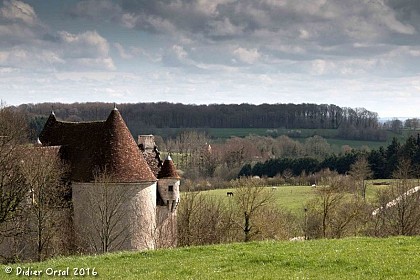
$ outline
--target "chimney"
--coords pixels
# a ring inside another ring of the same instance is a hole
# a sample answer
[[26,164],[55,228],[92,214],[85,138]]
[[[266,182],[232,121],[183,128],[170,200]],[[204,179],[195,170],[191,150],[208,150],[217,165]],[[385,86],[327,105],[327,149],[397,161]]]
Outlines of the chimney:
[[142,151],[146,151],[150,152],[154,150],[155,144],[154,136],[152,135],[138,135],[138,143],[137,143],[139,147]]

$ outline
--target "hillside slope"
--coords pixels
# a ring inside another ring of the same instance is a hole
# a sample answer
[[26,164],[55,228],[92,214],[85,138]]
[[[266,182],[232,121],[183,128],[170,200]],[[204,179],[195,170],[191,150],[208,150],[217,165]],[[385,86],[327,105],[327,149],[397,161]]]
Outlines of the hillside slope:
[[[89,277],[83,279],[227,279],[405,279],[420,279],[420,270],[418,262],[420,258],[420,237],[396,237],[387,239],[357,238],[335,240],[317,240],[301,242],[258,242],[184,248],[133,253],[126,252],[94,256],[63,258],[51,260],[41,263],[36,263],[6,266],[0,272],[0,279],[22,279],[16,275],[17,271],[28,272],[41,271],[41,279],[61,279],[65,277],[47,276],[55,270],[59,270],[65,274],[68,268],[69,275],[65,279],[81,279],[74,276],[74,268],[85,274],[92,274],[92,268],[98,275]],[[12,267],[10,275],[4,272]],[[32,278],[39,277],[32,274]]]

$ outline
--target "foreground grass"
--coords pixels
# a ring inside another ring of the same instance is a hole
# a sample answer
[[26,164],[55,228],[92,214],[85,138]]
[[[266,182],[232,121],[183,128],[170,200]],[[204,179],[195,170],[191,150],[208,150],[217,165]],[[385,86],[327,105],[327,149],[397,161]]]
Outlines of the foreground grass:
[[[258,242],[184,248],[133,253],[116,253],[99,256],[63,258],[51,260],[41,263],[36,263],[12,266],[13,270],[9,275],[4,272],[5,265],[0,273],[0,279],[16,279],[29,278],[16,276],[16,267],[24,267],[44,271],[39,279],[79,279],[83,277],[73,277],[72,268],[94,268],[98,275],[94,277],[85,275],[84,279],[216,279],[420,279],[420,272],[418,264],[420,257],[420,237],[395,237],[386,239],[356,238],[336,240],[317,240],[301,242]],[[70,276],[66,277],[55,277],[44,275],[48,268],[65,270],[69,266]]]

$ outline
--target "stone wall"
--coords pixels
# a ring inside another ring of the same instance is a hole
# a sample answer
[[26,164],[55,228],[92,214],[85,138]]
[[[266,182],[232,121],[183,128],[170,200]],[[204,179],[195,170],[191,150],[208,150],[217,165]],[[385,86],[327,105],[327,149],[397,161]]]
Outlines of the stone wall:
[[[147,182],[145,183],[117,184],[113,183],[74,183],[72,191],[74,214],[74,223],[76,243],[79,250],[85,252],[97,252],[127,250],[136,250],[155,249],[154,231],[156,227],[156,182]],[[106,232],[105,235],[100,236],[100,231]],[[108,213],[115,213],[111,215]]]
[[138,139],[137,144],[142,147],[143,150],[153,150],[154,146],[155,148],[155,143],[154,136],[152,135],[138,135]]
[[162,200],[164,204],[168,207],[170,211],[175,212],[178,204],[180,200],[180,194],[179,190],[180,184],[180,180],[176,179],[169,178],[165,178],[163,179],[159,179],[158,188],[159,193]]
[[177,209],[180,198],[179,188],[180,184],[180,180],[176,179],[168,178],[159,179],[158,186],[158,190],[161,200],[161,205],[157,205],[157,217],[158,239],[157,246],[160,248],[176,247],[177,243]]
[[156,248],[171,248],[177,246],[177,211],[172,212],[167,206],[157,206],[157,223]]

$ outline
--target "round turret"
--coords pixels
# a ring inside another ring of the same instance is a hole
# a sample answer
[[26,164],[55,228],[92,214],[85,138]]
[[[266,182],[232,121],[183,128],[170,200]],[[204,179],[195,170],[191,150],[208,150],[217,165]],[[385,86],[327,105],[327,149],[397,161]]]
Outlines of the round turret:
[[169,155],[164,161],[161,169],[158,175],[158,190],[162,203],[169,208],[172,213],[176,208],[179,203],[180,199],[179,189],[180,183],[180,178],[176,171],[175,165]]

